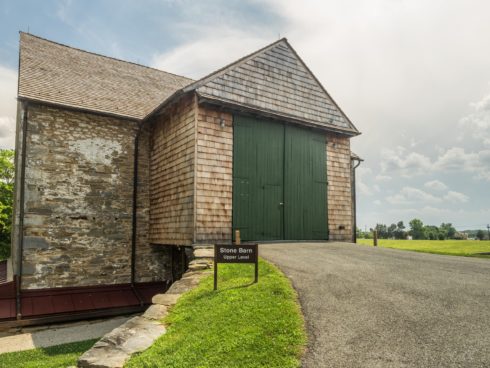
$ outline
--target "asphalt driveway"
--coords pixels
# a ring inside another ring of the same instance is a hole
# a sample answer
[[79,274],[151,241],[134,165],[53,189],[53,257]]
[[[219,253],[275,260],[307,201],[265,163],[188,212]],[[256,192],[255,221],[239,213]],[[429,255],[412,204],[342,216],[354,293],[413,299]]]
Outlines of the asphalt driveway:
[[260,246],[261,256],[275,263],[291,280],[299,295],[309,334],[309,345],[303,360],[304,367],[490,367],[490,259],[481,259],[427,254],[342,243],[288,243],[284,244],[265,244]]

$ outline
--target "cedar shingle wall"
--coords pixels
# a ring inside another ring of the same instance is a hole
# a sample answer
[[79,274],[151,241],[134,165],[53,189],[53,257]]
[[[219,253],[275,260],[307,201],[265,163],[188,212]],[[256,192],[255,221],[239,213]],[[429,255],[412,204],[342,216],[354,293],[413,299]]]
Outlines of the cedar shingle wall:
[[[327,134],[327,169],[328,191],[328,208],[329,240],[346,241],[351,241],[352,237],[352,218],[351,183],[350,142],[348,138],[332,134]],[[339,228],[344,226],[344,230]]]
[[150,159],[150,242],[157,244],[191,245],[193,241],[194,216],[193,212],[194,192],[194,165],[195,143],[195,107],[194,96],[182,98],[176,105],[169,108],[165,115],[157,117],[153,124]]
[[140,135],[138,153],[138,172],[137,215],[137,236],[136,259],[136,282],[148,282],[164,280],[168,280],[172,278],[172,261],[171,248],[157,246],[149,244],[150,198],[149,190],[150,174],[150,153],[151,129],[150,124],[145,123],[144,128]]
[[[197,150],[196,185],[196,242],[231,241],[232,215],[232,186],[233,138],[232,115],[228,113],[221,113],[208,107],[199,107],[197,123]],[[226,127],[220,128],[220,118],[224,119]]]
[[350,123],[300,60],[284,39],[252,57],[237,64],[222,73],[218,73],[215,77],[196,90],[198,93],[204,96],[242,105],[257,109],[323,126],[355,131],[355,127]]

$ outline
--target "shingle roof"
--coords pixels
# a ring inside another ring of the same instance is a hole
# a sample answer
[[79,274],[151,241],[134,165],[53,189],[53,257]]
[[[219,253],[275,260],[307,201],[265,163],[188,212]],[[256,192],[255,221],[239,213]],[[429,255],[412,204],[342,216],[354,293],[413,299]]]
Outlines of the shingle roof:
[[20,34],[19,98],[23,98],[121,116],[141,120],[176,91],[192,82],[191,79],[140,65],[80,50],[56,43],[25,33]]
[[211,100],[235,104],[284,117],[306,122],[318,126],[337,130],[355,135],[359,133],[355,126],[342,111],[320,83],[284,38],[223,68],[200,80],[184,88],[184,91],[196,90],[199,95]]

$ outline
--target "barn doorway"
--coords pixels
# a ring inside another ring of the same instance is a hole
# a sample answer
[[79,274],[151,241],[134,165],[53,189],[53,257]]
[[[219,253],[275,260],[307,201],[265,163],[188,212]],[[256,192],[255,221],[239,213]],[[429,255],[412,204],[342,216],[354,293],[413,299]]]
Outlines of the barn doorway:
[[240,116],[234,116],[233,166],[233,232],[240,230],[242,240],[328,240],[326,157],[325,135],[313,130],[281,123]]

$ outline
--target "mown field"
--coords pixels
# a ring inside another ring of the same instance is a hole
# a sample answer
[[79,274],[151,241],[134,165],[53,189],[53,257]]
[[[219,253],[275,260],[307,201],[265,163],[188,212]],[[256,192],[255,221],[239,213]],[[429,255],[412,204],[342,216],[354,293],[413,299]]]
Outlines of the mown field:
[[[378,241],[378,246],[412,251],[448,255],[474,257],[490,258],[490,241],[464,240],[445,240],[441,241],[433,240],[402,240],[380,239]],[[373,245],[373,239],[358,239],[358,244],[369,245]]]

